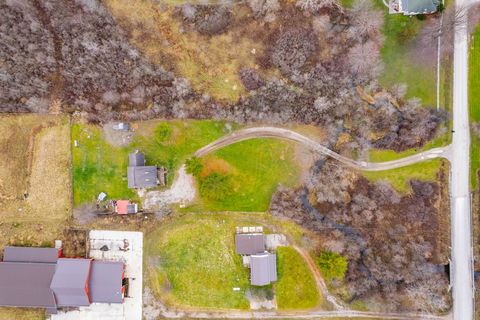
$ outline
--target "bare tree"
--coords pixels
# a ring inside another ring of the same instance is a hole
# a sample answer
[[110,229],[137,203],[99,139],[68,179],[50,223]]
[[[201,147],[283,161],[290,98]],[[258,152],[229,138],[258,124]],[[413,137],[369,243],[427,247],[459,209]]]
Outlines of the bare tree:
[[378,75],[382,69],[382,64],[380,58],[380,49],[378,44],[370,40],[364,43],[360,43],[356,44],[353,48],[351,48],[348,54],[348,62],[349,62],[351,71],[355,74],[362,76],[374,77]]
[[317,13],[323,8],[342,8],[336,0],[298,0],[296,4],[299,7],[303,10],[307,11],[311,13]]
[[453,5],[448,7],[442,12],[440,17],[431,23],[426,25],[420,35],[420,40],[424,46],[436,46],[439,37],[441,37],[442,43],[441,49],[443,54],[449,54],[453,52],[455,32],[459,28],[465,28],[469,12],[471,7],[465,7],[457,8]]
[[352,38],[369,38],[375,41],[380,41],[381,32],[380,31],[384,21],[384,15],[382,11],[376,10],[373,6],[372,1],[366,0],[359,0],[354,2],[353,8],[350,10],[349,15],[351,18],[351,26],[349,30],[349,36]]

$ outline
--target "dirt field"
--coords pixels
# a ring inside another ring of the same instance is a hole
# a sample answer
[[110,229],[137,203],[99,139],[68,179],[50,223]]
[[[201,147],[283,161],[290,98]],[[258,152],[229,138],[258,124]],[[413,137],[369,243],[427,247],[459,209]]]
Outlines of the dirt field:
[[9,115],[0,117],[0,203],[2,210],[0,217],[0,247],[6,244],[47,245],[60,235],[64,223],[71,215],[70,143],[69,134],[69,121],[67,117],[47,115]]
[[63,219],[70,214],[70,192],[71,186],[69,169],[70,165],[70,145],[68,119],[64,117],[23,115],[21,116],[1,116],[0,121],[0,199],[4,209],[0,218],[2,222],[9,222],[40,221],[44,219]]

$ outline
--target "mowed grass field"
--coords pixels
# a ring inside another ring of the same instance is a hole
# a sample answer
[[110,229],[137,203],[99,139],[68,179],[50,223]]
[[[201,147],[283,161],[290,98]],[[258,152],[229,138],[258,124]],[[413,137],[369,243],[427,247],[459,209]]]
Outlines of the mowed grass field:
[[202,199],[203,206],[208,210],[219,211],[264,211],[268,209],[271,197],[279,184],[286,186],[293,186],[299,181],[300,169],[295,162],[294,155],[295,151],[292,143],[271,139],[255,139],[242,142],[223,148],[204,160],[205,166],[210,169],[210,173],[217,170],[231,175],[232,193],[221,199]]
[[[303,230],[292,222],[276,220],[267,214],[222,213],[214,214],[202,214],[184,213],[168,219],[157,229],[146,236],[145,253],[148,284],[159,299],[172,306],[197,307],[219,309],[249,309],[249,302],[244,295],[249,288],[249,270],[242,265],[241,257],[235,253],[234,235],[236,226],[263,225],[265,231],[283,233],[294,239],[302,238]],[[313,282],[313,278],[301,256],[286,248],[282,248],[278,262],[279,274],[277,293],[282,302],[281,308],[291,308],[294,303],[296,308],[308,308],[318,304],[320,297]],[[234,292],[233,288],[241,288]]]
[[[470,119],[471,122],[480,123],[480,26],[478,26],[471,39],[470,45],[469,66],[469,97]],[[471,181],[473,190],[478,188],[478,171],[480,167],[480,137],[473,132],[472,131],[471,140],[471,150],[470,154],[471,160]]]
[[[112,199],[120,198],[135,199],[136,197],[135,193],[127,187],[127,182],[126,178],[128,162],[128,149],[119,147],[112,146],[105,141],[102,135],[102,129],[96,125],[81,124],[77,123],[72,125],[71,137],[72,141],[73,183],[74,204],[77,205],[94,201],[100,192],[105,192]],[[74,147],[75,141],[78,146]]]
[[[168,169],[168,184],[173,181],[176,171],[195,151],[235,129],[236,125],[218,121],[203,120],[173,121],[160,121],[134,122],[135,131],[132,143],[126,147],[114,146],[105,141],[101,127],[77,123],[72,126],[72,145],[77,141],[79,147],[72,147],[74,187],[74,201],[75,205],[94,201],[100,192],[106,192],[110,198],[122,198],[137,199],[136,193],[127,188],[126,174],[128,163],[128,153],[137,149],[145,153],[147,164],[163,166]],[[215,199],[199,199],[196,207],[203,210],[222,211],[264,211],[268,208],[270,199],[278,184],[293,185],[298,181],[300,169],[294,162],[294,147],[286,142],[269,139],[258,139],[240,143],[227,147],[204,159],[205,166],[217,170],[213,164],[219,160],[226,164],[234,182],[234,188],[227,198]]]
[[380,181],[384,180],[388,182],[398,191],[402,193],[408,193],[412,190],[408,181],[412,180],[433,181],[437,180],[437,175],[442,166],[442,159],[434,159],[400,168],[384,171],[362,171],[362,175],[372,181]]
[[278,247],[277,254],[278,280],[275,286],[276,298],[277,304],[279,309],[309,309],[318,306],[320,302],[320,295],[317,289],[314,277],[303,259],[297,251],[290,247]]
[[[384,71],[380,79],[381,84],[388,87],[404,82],[407,86],[407,98],[417,97],[421,99],[424,104],[432,106],[436,106],[436,74],[435,63],[429,66],[424,63],[418,61],[412,51],[414,44],[416,38],[425,24],[425,21],[420,20],[415,17],[410,17],[399,14],[388,14],[388,10],[384,5],[381,0],[373,0],[377,8],[385,12],[384,19],[384,25],[382,30],[384,37],[384,44],[381,53],[382,58],[385,65]],[[435,54],[431,59],[437,59]]]

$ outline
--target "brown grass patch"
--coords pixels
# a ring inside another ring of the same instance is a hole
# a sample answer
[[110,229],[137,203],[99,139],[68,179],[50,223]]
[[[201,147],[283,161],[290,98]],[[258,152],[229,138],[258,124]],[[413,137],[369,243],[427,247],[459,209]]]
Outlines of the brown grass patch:
[[32,309],[16,308],[12,308],[0,307],[0,320],[41,320],[46,319],[45,314],[45,310],[41,309]]
[[[160,6],[152,1],[105,0],[105,4],[122,27],[129,32],[130,41],[140,49],[152,62],[170,67],[191,81],[193,88],[200,92],[204,92],[219,100],[229,102],[235,102],[245,90],[239,79],[238,73],[241,66],[255,67],[255,58],[263,53],[264,49],[261,42],[252,40],[255,33],[249,33],[249,37],[243,36],[241,28],[232,28],[225,33],[213,36],[205,36],[193,31],[181,32],[181,22],[173,17],[175,7],[164,5]],[[242,24],[245,18],[245,10],[238,10]],[[249,24],[256,25],[255,19],[249,18]],[[231,23],[235,25],[235,21]]]
[[62,238],[62,229],[69,219],[71,210],[70,148],[69,125],[68,118],[60,116],[44,115],[9,115],[0,117],[0,184],[4,187],[0,190],[2,211],[0,215],[0,248],[7,244],[12,245],[42,246],[53,245],[53,240]]
[[232,168],[230,164],[223,159],[214,157],[209,157],[203,161],[203,169],[201,173],[201,177],[205,177],[209,175],[214,172],[222,174],[227,174],[232,173],[233,168]]
[[8,116],[0,118],[0,145],[4,146],[0,154],[0,187],[1,195],[0,202],[3,206],[0,222],[35,222],[41,220],[64,219],[70,215],[71,190],[70,171],[70,144],[68,118],[55,116],[18,115],[20,116]]

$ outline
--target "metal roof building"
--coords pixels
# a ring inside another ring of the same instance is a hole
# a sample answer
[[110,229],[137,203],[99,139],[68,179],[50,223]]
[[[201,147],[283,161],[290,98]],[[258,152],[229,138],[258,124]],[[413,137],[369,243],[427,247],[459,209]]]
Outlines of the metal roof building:
[[88,306],[93,302],[122,303],[124,290],[124,263],[119,261],[108,262],[89,259],[80,259],[58,258],[60,250],[49,248],[6,247],[4,256],[5,260],[0,263],[0,306],[23,307],[44,307],[51,313],[55,313],[58,307],[73,307]]
[[254,233],[256,234],[250,233],[252,234],[236,234],[235,239],[236,253],[242,255],[250,255],[265,252],[265,239],[263,234],[259,233]]
[[58,306],[88,306],[90,303],[88,283],[92,259],[72,259],[60,258],[56,265],[56,270],[51,283],[50,287],[54,293]]
[[29,262],[52,263],[56,263],[58,259],[59,255],[59,250],[55,248],[46,248],[24,247],[14,247],[8,246],[4,248],[4,256],[3,261],[8,262]]
[[56,308],[56,303],[54,295],[50,288],[50,284],[55,272],[56,266],[54,263],[32,263],[10,262],[0,262],[0,306],[23,307],[33,307]]
[[262,254],[251,255],[250,259],[251,277],[251,284],[257,286],[262,286],[267,285],[277,280],[276,255],[269,253],[264,253]]
[[122,303],[123,299],[123,289],[122,282],[118,279],[123,279],[124,269],[124,265],[122,262],[102,261],[93,260],[89,282],[90,296],[92,302],[103,303]]

